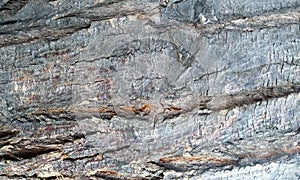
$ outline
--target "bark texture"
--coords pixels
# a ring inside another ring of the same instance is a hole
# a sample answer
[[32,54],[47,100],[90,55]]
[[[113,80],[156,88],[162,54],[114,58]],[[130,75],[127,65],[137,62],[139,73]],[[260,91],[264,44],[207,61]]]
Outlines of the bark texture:
[[300,175],[300,141],[300,32],[299,26],[300,12],[300,0],[143,0],[137,1],[129,0],[0,0],[0,179],[202,179],[298,179]]

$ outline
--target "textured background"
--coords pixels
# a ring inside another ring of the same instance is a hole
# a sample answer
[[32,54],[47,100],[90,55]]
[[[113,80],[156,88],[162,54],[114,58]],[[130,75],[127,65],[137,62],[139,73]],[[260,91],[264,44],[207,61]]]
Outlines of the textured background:
[[120,0],[0,0],[0,179],[40,178],[73,179],[226,179],[298,179],[300,175],[299,163],[300,79],[300,0],[163,0]]

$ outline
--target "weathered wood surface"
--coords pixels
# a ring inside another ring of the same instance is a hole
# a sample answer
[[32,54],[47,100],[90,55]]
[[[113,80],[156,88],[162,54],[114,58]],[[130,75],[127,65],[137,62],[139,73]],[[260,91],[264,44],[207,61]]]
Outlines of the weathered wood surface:
[[300,36],[299,32],[300,0],[188,0],[143,0],[139,1],[91,0],[87,1],[71,0],[0,0],[0,9],[0,179],[35,179],[41,178],[74,179],[249,179],[298,179],[300,174],[299,164],[300,78]]

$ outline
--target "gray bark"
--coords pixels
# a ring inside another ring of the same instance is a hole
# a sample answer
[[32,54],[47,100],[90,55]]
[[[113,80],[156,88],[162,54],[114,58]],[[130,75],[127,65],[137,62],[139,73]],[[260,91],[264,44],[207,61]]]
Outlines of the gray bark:
[[5,179],[38,179],[42,178],[71,179],[290,179],[298,179],[300,172],[299,166],[300,76],[300,38],[299,34],[300,4],[299,0],[167,0],[137,0],[88,0],[0,0],[0,178]]

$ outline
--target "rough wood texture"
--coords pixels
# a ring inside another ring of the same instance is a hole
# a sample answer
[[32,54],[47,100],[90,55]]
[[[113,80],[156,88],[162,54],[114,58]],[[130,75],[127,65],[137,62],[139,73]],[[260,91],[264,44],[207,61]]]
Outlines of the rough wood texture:
[[300,175],[299,146],[300,96],[300,36],[299,32],[300,0],[166,0],[162,1],[154,0],[85,0],[0,0],[0,178],[5,179],[37,179],[41,178],[68,179],[263,179],[297,179]]

